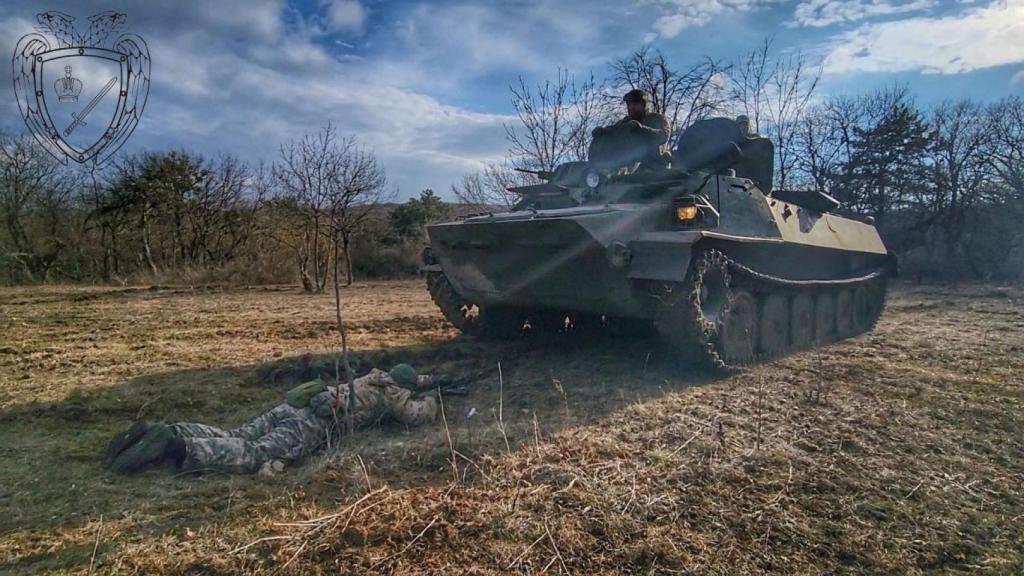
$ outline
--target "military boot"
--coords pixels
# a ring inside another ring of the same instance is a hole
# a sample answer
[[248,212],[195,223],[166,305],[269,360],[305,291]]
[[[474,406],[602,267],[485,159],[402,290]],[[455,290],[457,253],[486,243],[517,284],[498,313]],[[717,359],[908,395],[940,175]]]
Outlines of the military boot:
[[158,463],[166,458],[168,445],[175,436],[171,428],[164,424],[153,424],[140,440],[126,449],[118,456],[114,460],[111,467],[115,471],[123,473],[132,473],[140,471],[148,466]]
[[110,467],[115,459],[125,450],[140,440],[152,425],[148,422],[142,421],[138,421],[131,426],[128,430],[120,433],[111,440],[106,450],[104,460],[105,466]]

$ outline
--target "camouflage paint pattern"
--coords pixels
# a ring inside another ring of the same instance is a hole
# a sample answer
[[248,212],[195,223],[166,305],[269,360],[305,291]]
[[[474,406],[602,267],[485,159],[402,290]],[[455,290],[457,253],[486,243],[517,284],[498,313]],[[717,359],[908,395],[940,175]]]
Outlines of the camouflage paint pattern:
[[[186,441],[186,454],[183,469],[191,471],[218,471],[230,473],[255,473],[268,462],[279,461],[291,464],[321,450],[330,438],[340,436],[348,399],[348,386],[333,387],[313,397],[308,407],[298,408],[283,403],[237,428],[228,430],[197,423],[178,423],[170,425],[175,434]],[[363,428],[390,418],[408,426],[422,425],[433,421],[438,410],[437,401],[431,397],[416,399],[411,391],[397,385],[386,372],[376,369],[354,381],[355,399],[353,414],[356,428]],[[429,377],[421,376],[418,381],[422,385],[429,382]]]

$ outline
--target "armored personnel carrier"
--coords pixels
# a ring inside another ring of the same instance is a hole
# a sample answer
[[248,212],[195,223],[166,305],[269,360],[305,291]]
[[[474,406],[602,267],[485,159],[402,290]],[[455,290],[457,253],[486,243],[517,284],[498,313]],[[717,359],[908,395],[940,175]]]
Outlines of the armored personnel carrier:
[[749,133],[743,124],[725,117],[697,122],[680,135],[663,165],[647,166],[640,146],[631,144],[629,134],[608,134],[593,141],[587,162],[567,162],[551,172],[538,172],[541,183],[513,189],[522,199],[508,212],[483,214],[428,227],[429,245],[422,254],[428,290],[446,318],[462,332],[487,338],[515,337],[525,330],[560,331],[582,326],[621,322],[653,324],[672,354],[683,361],[723,368],[747,364],[847,338],[871,330],[883,309],[887,281],[896,267],[872,222],[837,215],[839,203],[825,194],[812,191],[773,190],[773,145],[768,139]]

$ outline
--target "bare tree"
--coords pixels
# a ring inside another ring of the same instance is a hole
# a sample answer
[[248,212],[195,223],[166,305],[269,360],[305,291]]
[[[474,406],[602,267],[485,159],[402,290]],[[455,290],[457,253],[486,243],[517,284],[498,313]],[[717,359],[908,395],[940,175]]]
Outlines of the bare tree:
[[[334,127],[329,124],[315,134],[307,134],[301,139],[281,146],[280,161],[273,168],[274,179],[284,192],[284,202],[294,210],[302,229],[299,242],[300,268],[307,257],[312,259],[316,276],[313,280],[317,291],[323,291],[327,268],[322,266],[321,253],[328,258],[331,265],[336,311],[336,322],[340,340],[340,366],[336,363],[336,381],[347,383],[348,397],[345,422],[350,436],[354,426],[351,409],[354,405],[353,374],[349,364],[347,334],[343,319],[340,271],[343,261],[346,269],[346,282],[351,285],[353,278],[350,248],[352,238],[383,199],[389,197],[385,172],[372,153],[358,146],[353,137],[338,137]],[[327,239],[327,251],[321,252],[321,239]]]
[[188,216],[193,234],[190,249],[194,262],[214,262],[222,264],[239,256],[242,249],[257,230],[256,212],[266,193],[264,168],[261,164],[255,172],[247,164],[232,156],[224,156],[209,166],[208,175],[203,181],[193,205],[201,209],[191,209]]
[[766,39],[756,48],[749,52],[732,66],[729,77],[732,98],[734,105],[749,119],[751,128],[756,132],[762,132],[767,121],[765,109],[767,108],[768,97],[767,93],[770,88],[772,75],[774,71],[771,59],[771,39]]
[[332,148],[335,144],[333,131],[322,132],[315,135],[305,134],[302,139],[282,144],[279,151],[279,161],[274,163],[272,170],[277,190],[295,209],[295,218],[299,220],[301,233],[298,244],[300,273],[304,289],[311,292],[322,292],[325,286],[329,264],[329,240],[331,236],[326,216],[329,181],[336,169],[334,156]]
[[606,105],[592,75],[579,84],[566,70],[558,69],[556,80],[530,86],[520,77],[517,85],[510,86],[511,102],[519,120],[519,126],[505,125],[506,138],[509,143],[509,158],[503,163],[487,163],[481,171],[465,174],[461,180],[451,187],[453,193],[462,203],[483,208],[493,207],[510,208],[519,198],[509,188],[539,183],[538,179],[527,171],[550,171],[564,162],[585,160],[592,130],[607,117]]
[[541,182],[534,174],[517,170],[510,167],[511,161],[503,164],[493,163],[485,164],[483,170],[464,175],[459,182],[453,184],[451,188],[454,195],[462,204],[478,207],[482,210],[496,208],[510,209],[518,200],[520,196],[510,191],[510,188],[535,184]]
[[788,177],[798,185],[807,186],[832,194],[837,193],[836,188],[843,173],[853,154],[853,147],[856,131],[868,127],[867,98],[838,95],[809,108],[798,121],[798,130],[794,138],[794,169]]
[[591,131],[601,119],[602,102],[593,77],[579,83],[566,71],[559,69],[556,80],[552,82],[548,81],[530,88],[521,77],[517,86],[509,86],[512,93],[512,103],[522,127],[505,125],[506,136],[510,144],[511,167],[536,170],[553,170],[556,166],[565,162],[586,159]]
[[772,39],[766,39],[755,49],[750,52],[733,67],[730,76],[733,99],[736,105],[749,119],[754,130],[771,138],[775,145],[775,183],[781,188],[785,188],[792,172],[796,169],[799,158],[798,147],[798,138],[801,132],[800,120],[808,106],[820,80],[821,68],[811,66],[802,52],[780,56],[772,56]]
[[1024,99],[1014,96],[1002,100],[990,106],[987,111],[990,120],[989,125],[992,132],[992,144],[985,154],[985,161],[999,187],[1004,188],[1010,196],[1018,200],[1024,201]]
[[255,230],[262,189],[254,185],[251,171],[246,164],[229,155],[210,161],[197,154],[181,151],[146,153],[124,157],[103,173],[88,171],[86,183],[81,185],[80,204],[87,211],[84,226],[87,231],[99,231],[102,254],[103,278],[121,275],[122,249],[135,250],[131,255],[153,276],[165,271],[179,273],[220,269],[237,259]]
[[968,258],[967,263],[977,277],[1024,278],[1024,234],[1019,223],[1024,219],[1024,101],[1015,95],[991,104],[984,111],[990,138],[987,146],[981,152],[987,175],[979,191],[975,206],[965,214],[967,223],[963,241]]
[[120,274],[120,265],[118,240],[125,224],[123,216],[113,217],[103,214],[103,210],[107,197],[107,192],[104,182],[109,175],[109,167],[103,171],[94,167],[88,171],[88,180],[79,192],[79,200],[85,212],[84,218],[82,223],[83,233],[87,235],[99,230],[100,272],[100,278],[105,281],[110,281]]
[[[260,205],[260,213],[261,219],[260,228],[265,236],[270,238],[272,242],[290,252],[305,292],[316,292],[316,287],[310,274],[312,252],[310,243],[311,237],[319,238],[311,229],[309,211],[296,197],[279,194],[274,190]],[[267,188],[273,190],[276,185],[270,184]]]
[[986,153],[993,141],[992,118],[979,103],[966,100],[942,102],[931,111],[931,123],[934,133],[929,159],[933,167],[934,182],[929,197],[925,199],[919,211],[929,213],[932,219],[941,221],[944,232],[946,248],[951,249],[961,243],[967,213],[980,197],[988,175]]
[[611,65],[610,94],[617,109],[621,106],[619,101],[623,92],[629,89],[641,89],[650,97],[651,111],[664,115],[670,122],[670,129],[677,133],[694,122],[706,118],[723,110],[728,100],[723,79],[724,68],[716,61],[708,58],[685,69],[677,70],[670,65],[662,52],[645,47],[624,58],[617,60]]
[[65,247],[60,230],[60,223],[70,197],[69,174],[28,136],[10,137],[0,135],[0,216],[3,220],[4,235],[0,237],[0,256],[17,268],[28,282],[45,281],[50,269]]
[[795,140],[798,151],[796,169],[790,178],[797,186],[808,187],[826,192],[830,191],[833,175],[837,173],[845,158],[842,154],[842,143],[836,126],[825,107],[818,107],[811,110],[801,118]]
[[[353,137],[338,137],[333,125],[328,125],[315,134],[307,134],[301,139],[281,145],[279,161],[273,167],[274,179],[284,197],[288,198],[304,221],[299,245],[299,262],[305,289],[320,292],[325,286],[331,261],[337,262],[339,254],[346,268],[346,282],[351,284],[353,277],[350,248],[352,238],[367,217],[389,194],[385,173],[373,154],[358,146]],[[306,261],[313,274],[309,279]]]
[[354,280],[351,252],[352,239],[382,202],[392,199],[396,191],[387,187],[387,179],[383,168],[376,159],[373,153],[357,146],[353,138],[343,139],[344,144],[338,147],[342,153],[340,168],[335,185],[329,197],[329,216],[334,235],[334,245],[337,252],[339,240],[346,271],[346,284],[351,285]]

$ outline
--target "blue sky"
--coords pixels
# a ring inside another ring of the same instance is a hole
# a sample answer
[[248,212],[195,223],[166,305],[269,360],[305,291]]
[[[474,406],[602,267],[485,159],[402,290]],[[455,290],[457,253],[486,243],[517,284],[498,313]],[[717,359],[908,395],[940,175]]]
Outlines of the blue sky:
[[[680,66],[706,56],[729,62],[771,35],[778,51],[801,50],[824,67],[820,94],[853,93],[898,82],[907,83],[925,104],[948,98],[971,97],[987,100],[1024,92],[1024,0],[593,0],[589,1],[513,0],[502,2],[343,0],[222,0],[215,2],[54,2],[5,2],[0,9],[0,42],[9,55],[20,36],[34,30],[36,13],[54,9],[76,17],[83,27],[91,14],[113,9],[127,14],[125,29],[146,38],[153,60],[150,98],[140,126],[122,150],[185,148],[211,155],[230,153],[250,161],[274,160],[279,143],[330,122],[376,151],[403,199],[428,186],[444,194],[459,175],[502,157],[506,148],[503,125],[513,121],[507,86],[521,76],[532,82],[553,77],[560,66],[579,76],[604,76],[609,62],[645,45],[659,49]],[[25,131],[10,88],[0,98],[0,131]]]

